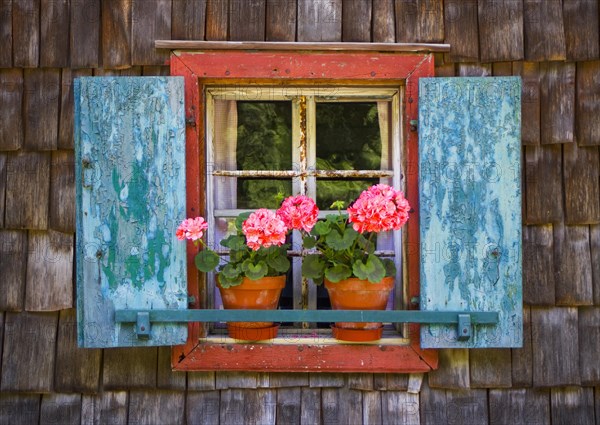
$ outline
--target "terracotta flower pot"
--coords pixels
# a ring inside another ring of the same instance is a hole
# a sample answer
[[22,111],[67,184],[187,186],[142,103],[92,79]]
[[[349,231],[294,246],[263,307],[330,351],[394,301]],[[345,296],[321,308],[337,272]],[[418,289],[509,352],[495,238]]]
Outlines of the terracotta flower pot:
[[[285,287],[286,275],[272,277],[267,277],[257,280],[252,280],[245,277],[240,285],[228,288],[222,288],[218,282],[218,286],[225,309],[243,309],[272,310],[277,308],[281,291]],[[229,334],[232,338],[246,340],[255,340],[273,339],[277,334],[279,325],[274,325],[273,322],[228,322],[227,325]]]
[[[328,291],[333,310],[385,310],[390,294],[394,286],[394,277],[386,277],[380,282],[374,284],[366,280],[362,280],[357,278],[351,278],[335,283],[329,281],[325,278],[325,286]],[[371,341],[380,339],[383,327],[382,323],[372,322],[336,322],[333,328],[333,335],[337,340],[354,341]]]

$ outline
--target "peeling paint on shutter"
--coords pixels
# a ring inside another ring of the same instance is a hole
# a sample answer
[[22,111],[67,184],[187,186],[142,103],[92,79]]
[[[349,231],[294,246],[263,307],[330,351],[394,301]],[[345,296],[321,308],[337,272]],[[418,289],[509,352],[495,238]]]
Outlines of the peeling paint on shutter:
[[521,147],[520,138],[521,81],[517,76],[492,78],[426,78],[420,80],[419,121],[419,181],[421,288],[421,309],[428,311],[499,311],[499,325],[474,325],[470,340],[458,341],[456,327],[441,325],[421,326],[421,343],[423,348],[470,347],[519,347],[522,343],[521,181],[520,176]]
[[144,346],[182,344],[187,338],[187,324],[154,324],[149,339],[138,339],[131,324],[114,324],[114,309],[187,309],[186,244],[176,239],[175,230],[179,221],[185,217],[185,130],[183,77],[84,77],[74,81],[77,202],[77,305],[79,346],[86,347]]

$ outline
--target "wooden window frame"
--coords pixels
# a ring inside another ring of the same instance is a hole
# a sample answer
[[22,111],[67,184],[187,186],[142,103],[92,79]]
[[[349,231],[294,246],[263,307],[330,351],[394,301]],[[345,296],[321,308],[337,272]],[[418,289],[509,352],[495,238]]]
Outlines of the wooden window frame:
[[[405,86],[404,93],[401,129],[405,139],[407,197],[414,209],[406,228],[408,245],[406,271],[408,275],[408,309],[418,309],[418,305],[411,304],[411,300],[418,299],[420,290],[419,270],[418,153],[418,137],[415,124],[418,117],[418,78],[434,76],[434,59],[432,53],[412,53],[357,51],[279,51],[207,50],[203,51],[173,51],[170,60],[171,76],[183,76],[185,83],[187,216],[201,215],[205,209],[203,194],[206,183],[205,142],[204,85],[237,84],[351,85],[355,84],[382,85],[396,84]],[[313,342],[292,341],[288,344],[214,342],[200,339],[206,336],[206,325],[202,323],[189,323],[187,344],[172,347],[172,367],[181,371],[220,370],[290,372],[393,372],[398,373],[425,372],[438,367],[437,349],[421,350],[419,324],[407,325],[409,342],[405,345],[349,344],[340,343],[323,345]],[[205,297],[203,276],[196,270],[193,259],[198,250],[189,242],[187,251],[188,259],[188,292],[192,299],[189,308],[201,308]]]

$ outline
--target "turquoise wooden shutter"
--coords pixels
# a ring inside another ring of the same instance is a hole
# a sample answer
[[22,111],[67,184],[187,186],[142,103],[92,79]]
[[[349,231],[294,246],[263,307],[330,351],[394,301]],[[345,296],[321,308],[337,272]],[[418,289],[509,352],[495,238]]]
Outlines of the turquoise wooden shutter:
[[475,325],[468,340],[459,337],[456,326],[430,325],[421,327],[421,347],[428,348],[518,347],[522,345],[522,292],[520,163],[521,159],[520,128],[521,83],[519,77],[499,77],[495,78],[424,78],[419,82],[419,183],[421,286],[421,309],[428,311],[498,311],[500,320],[499,325]]
[[78,338],[81,347],[152,346],[184,343],[187,336],[187,324],[153,324],[148,339],[137,339],[133,324],[115,324],[114,309],[187,309],[186,244],[176,239],[175,230],[178,223],[185,215],[185,126],[183,77],[85,77],[74,81],[75,115],[77,223],[76,243]]

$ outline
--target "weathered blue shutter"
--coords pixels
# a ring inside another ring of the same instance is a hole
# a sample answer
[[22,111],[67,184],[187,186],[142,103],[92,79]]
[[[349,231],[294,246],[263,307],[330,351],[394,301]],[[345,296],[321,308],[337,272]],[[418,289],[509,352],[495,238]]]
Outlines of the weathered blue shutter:
[[77,305],[79,346],[86,347],[144,346],[182,344],[187,338],[187,324],[153,324],[149,339],[137,339],[133,324],[115,324],[114,309],[187,309],[186,244],[175,238],[177,222],[185,217],[185,128],[183,79],[178,77],[87,77],[77,79],[74,86],[75,116],[77,220]]
[[520,161],[521,157],[520,132],[521,83],[518,77],[492,78],[426,78],[419,81],[419,155],[421,298],[421,309],[428,311],[498,311],[500,320],[498,325],[475,325],[468,340],[457,338],[457,326],[437,325],[421,326],[421,344],[423,348],[470,347],[517,347],[522,345],[522,294]]

